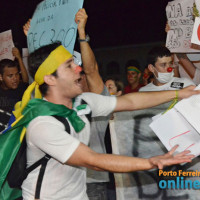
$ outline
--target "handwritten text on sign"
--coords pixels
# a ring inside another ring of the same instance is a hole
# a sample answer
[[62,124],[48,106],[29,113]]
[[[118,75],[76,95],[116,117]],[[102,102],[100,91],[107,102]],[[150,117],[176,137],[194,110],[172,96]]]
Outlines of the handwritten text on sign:
[[0,60],[5,59],[5,58],[8,59],[14,60],[14,57],[12,53],[12,49],[14,46],[13,40],[12,38],[12,34],[11,30],[10,30],[0,33]]
[[191,40],[194,22],[193,15],[193,6],[194,0],[189,0],[191,1],[185,0],[174,0],[176,1],[169,2],[166,8],[166,12],[169,26],[170,26],[170,31],[168,31],[166,45],[168,49],[172,52],[196,52],[199,50],[192,49],[191,46]]
[[64,47],[65,46],[72,54],[76,37],[77,25],[74,20],[75,19],[75,15],[80,8],[82,8],[83,0],[45,0],[40,3],[37,7],[34,13],[33,17],[31,21],[31,27],[28,33],[28,48],[30,53],[34,51],[42,46],[52,43],[56,41],[60,41]]

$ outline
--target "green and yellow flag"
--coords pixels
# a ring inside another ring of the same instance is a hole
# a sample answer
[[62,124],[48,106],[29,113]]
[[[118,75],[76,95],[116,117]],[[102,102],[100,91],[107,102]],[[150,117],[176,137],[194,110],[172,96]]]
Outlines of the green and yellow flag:
[[16,156],[21,144],[24,137],[26,128],[31,120],[39,116],[50,116],[55,115],[64,117],[68,119],[76,132],[80,132],[84,128],[85,124],[77,115],[76,111],[69,109],[63,105],[54,104],[44,100],[40,99],[31,99],[28,103],[24,110],[23,109],[22,115],[13,125],[10,129],[5,132],[4,134],[0,135],[0,200],[13,200],[21,196],[21,190],[15,189],[10,188],[6,180],[7,175],[12,164]]

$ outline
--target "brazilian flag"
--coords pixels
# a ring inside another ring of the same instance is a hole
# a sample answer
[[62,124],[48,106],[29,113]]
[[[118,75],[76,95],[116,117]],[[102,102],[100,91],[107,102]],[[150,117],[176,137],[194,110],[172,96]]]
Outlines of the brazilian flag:
[[12,200],[16,199],[21,196],[21,190],[15,189],[10,188],[6,180],[7,175],[12,164],[16,156],[21,144],[26,132],[26,128],[31,120],[39,116],[50,116],[55,115],[67,118],[70,122],[76,132],[80,132],[84,128],[85,124],[77,115],[76,111],[69,109],[63,105],[54,104],[44,100],[40,99],[32,99],[28,103],[23,112],[21,117],[15,121],[12,125],[5,133],[0,135],[0,200]]

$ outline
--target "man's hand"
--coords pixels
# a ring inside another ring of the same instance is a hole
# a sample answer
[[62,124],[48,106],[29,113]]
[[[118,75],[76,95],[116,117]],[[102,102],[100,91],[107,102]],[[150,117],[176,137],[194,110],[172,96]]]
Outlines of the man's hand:
[[170,29],[170,27],[167,21],[165,28],[165,32],[167,33]]
[[27,36],[28,32],[29,28],[30,30],[30,25],[31,19],[29,19],[23,27],[24,34]]
[[186,87],[178,91],[178,98],[181,99],[191,97],[189,96],[200,94],[200,90],[194,90],[196,86],[192,85],[187,87]]
[[79,10],[76,14],[75,17],[75,21],[78,25],[78,30],[81,31],[81,30],[85,31],[85,27],[87,22],[87,19],[88,17],[84,8],[80,9]]
[[149,161],[152,166],[152,168],[159,167],[157,168],[162,169],[166,166],[174,165],[175,164],[179,164],[187,162],[191,162],[191,159],[195,157],[194,155],[188,154],[191,152],[188,150],[184,151],[175,155],[173,155],[173,154],[178,147],[178,145],[176,145],[167,153],[163,155],[153,157],[149,158]]
[[12,49],[12,53],[14,57],[18,60],[22,59],[21,56],[20,52],[19,52],[18,48],[14,47]]

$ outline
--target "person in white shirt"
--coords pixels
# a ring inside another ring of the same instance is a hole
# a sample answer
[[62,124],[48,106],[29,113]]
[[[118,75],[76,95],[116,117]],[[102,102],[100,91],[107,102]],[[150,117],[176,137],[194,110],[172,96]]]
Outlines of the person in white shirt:
[[154,46],[149,52],[147,56],[148,69],[154,74],[154,81],[141,88],[140,89],[139,91],[154,91],[173,90],[178,90],[186,87],[191,85],[195,85],[195,84],[191,79],[174,77],[174,74],[173,61],[171,53],[166,47],[162,46]]

